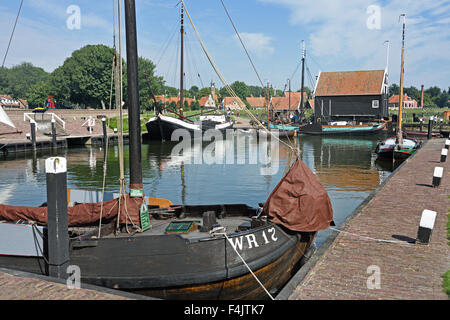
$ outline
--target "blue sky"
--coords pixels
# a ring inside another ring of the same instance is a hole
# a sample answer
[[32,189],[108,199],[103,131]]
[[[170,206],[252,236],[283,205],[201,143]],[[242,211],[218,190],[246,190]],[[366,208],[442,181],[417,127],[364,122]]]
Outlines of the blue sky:
[[[450,1],[428,0],[383,0],[223,0],[250,53],[262,81],[282,90],[290,77],[292,91],[300,88],[300,70],[295,71],[299,64],[301,55],[301,41],[305,40],[307,52],[307,70],[304,83],[311,87],[319,71],[338,71],[382,69],[386,67],[387,46],[384,40],[390,40],[389,68],[390,82],[399,83],[401,43],[401,26],[399,14],[406,13],[405,86],[436,85],[446,90],[450,85]],[[27,61],[50,72],[62,64],[73,51],[87,44],[104,44],[112,47],[112,33],[113,0],[25,0],[21,15],[6,63],[8,67]],[[228,83],[238,80],[253,85],[259,85],[259,81],[239,42],[222,6],[220,0],[184,0],[189,12],[209,52]],[[157,64],[157,73],[165,78],[169,86],[178,86],[177,40],[179,36],[177,29],[179,10],[176,6],[178,0],[136,0],[138,27],[139,55],[149,58]],[[202,51],[190,25],[186,18],[186,54],[185,58],[186,86],[207,86],[213,80],[218,88],[222,86]],[[20,0],[8,0],[0,2],[0,35],[0,57],[4,55]],[[77,5],[81,11],[81,27],[78,31],[67,28],[66,22],[70,15],[67,10],[70,5]]]

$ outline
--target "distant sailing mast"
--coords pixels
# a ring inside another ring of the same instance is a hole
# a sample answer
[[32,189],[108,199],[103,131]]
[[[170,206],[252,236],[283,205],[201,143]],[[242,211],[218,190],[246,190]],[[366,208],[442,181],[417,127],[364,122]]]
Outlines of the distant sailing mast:
[[304,85],[304,69],[306,50],[304,40],[302,40],[302,67],[301,84],[301,88],[300,107],[300,120],[301,122],[304,117],[303,99]]
[[404,55],[405,33],[405,14],[401,14],[400,17],[403,17],[403,23],[402,44],[401,63],[400,84],[400,94],[399,101],[398,118],[397,133],[397,137],[396,142],[401,149],[402,143],[403,145],[402,126],[402,118],[403,96],[403,89],[404,67]]

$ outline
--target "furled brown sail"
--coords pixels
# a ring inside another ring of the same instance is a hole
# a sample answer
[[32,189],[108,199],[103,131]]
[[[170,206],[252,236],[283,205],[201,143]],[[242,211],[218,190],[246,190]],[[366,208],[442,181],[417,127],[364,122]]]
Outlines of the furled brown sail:
[[334,225],[333,218],[333,212],[330,200],[327,192],[313,172],[301,160],[297,160],[288,172],[278,184],[272,192],[265,203],[264,210],[270,220],[275,223],[280,224],[293,231],[312,232],[329,228],[330,225]]
[[[36,207],[14,206],[0,204],[0,220],[13,221],[33,221],[40,225],[47,225],[48,220],[47,211],[47,207]],[[99,222],[100,217],[100,213],[102,209],[101,203],[82,203],[68,208],[68,214],[69,226],[85,226],[94,224]],[[127,195],[121,199],[120,223],[127,224],[133,224],[140,225],[140,207],[144,198],[132,198]],[[112,200],[103,202],[103,206],[102,221],[110,221],[118,215],[118,198]]]

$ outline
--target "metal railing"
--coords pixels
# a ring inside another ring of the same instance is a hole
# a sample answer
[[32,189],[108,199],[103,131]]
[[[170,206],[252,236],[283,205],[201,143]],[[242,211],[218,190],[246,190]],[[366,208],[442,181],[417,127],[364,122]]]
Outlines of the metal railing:
[[[60,118],[60,117],[53,113],[40,113],[41,117],[41,120],[45,120],[44,118],[51,115],[51,120],[57,122],[59,122],[62,126],[64,130],[65,128],[65,121]],[[24,113],[24,121],[32,121],[30,120],[36,121],[36,116],[39,114],[35,113]],[[32,117],[30,116],[31,114],[32,116]]]

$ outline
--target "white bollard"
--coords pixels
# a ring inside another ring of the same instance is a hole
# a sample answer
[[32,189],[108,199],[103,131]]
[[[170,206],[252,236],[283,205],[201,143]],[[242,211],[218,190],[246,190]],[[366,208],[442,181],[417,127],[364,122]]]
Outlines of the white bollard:
[[69,263],[69,246],[68,223],[67,194],[67,163],[65,158],[61,157],[53,157],[46,159],[45,163],[47,191],[47,204],[48,226],[48,261],[49,275],[56,278],[61,278],[65,279],[67,277],[66,270]]
[[419,227],[417,235],[417,243],[422,244],[428,244],[430,240],[436,217],[436,212],[434,211],[429,210],[425,209],[426,210],[423,210],[419,225]]
[[443,177],[443,167],[435,167],[433,177],[432,183],[433,187],[438,187],[440,185],[442,177]]
[[445,142],[445,148],[448,149],[449,149],[450,145],[450,139],[447,139]]
[[442,149],[441,153],[441,157],[440,162],[445,162],[446,160],[447,155],[448,153],[448,149],[444,149],[446,148]]

